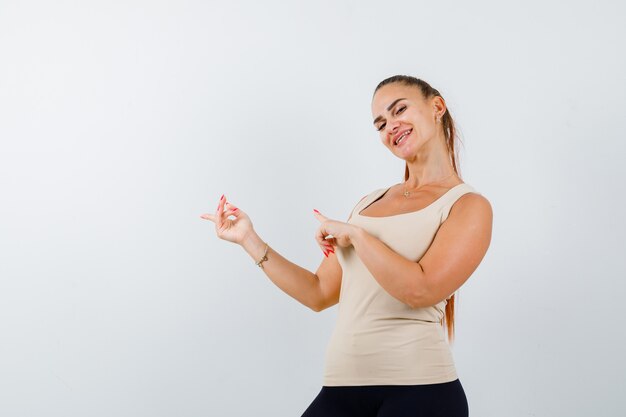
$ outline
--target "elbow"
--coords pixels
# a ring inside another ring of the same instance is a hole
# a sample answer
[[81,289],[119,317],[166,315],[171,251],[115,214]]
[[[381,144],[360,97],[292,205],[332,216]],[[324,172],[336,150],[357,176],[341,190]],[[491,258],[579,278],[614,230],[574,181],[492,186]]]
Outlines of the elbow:
[[437,291],[430,291],[427,287],[423,287],[421,290],[413,292],[412,296],[407,304],[413,309],[431,307],[436,305],[447,299],[440,296]]
[[404,303],[412,309],[420,308],[424,306],[424,301],[423,294],[417,290],[412,288],[408,291],[404,297]]
[[405,302],[410,308],[414,309],[428,307],[434,305],[433,300],[432,294],[429,290],[426,284],[426,280],[423,274],[423,270],[421,270],[422,274],[421,274],[419,279],[413,281],[414,285],[407,292],[406,300]]
[[318,313],[322,311],[327,307],[323,305],[324,304],[317,302],[319,303],[311,303],[307,305],[308,308],[314,312]]
[[430,305],[421,294],[411,294],[413,295],[407,299],[406,304],[412,309],[422,308],[426,307]]
[[313,311],[317,313],[319,313],[325,310],[331,306],[310,306],[309,308]]
[[318,302],[314,303],[312,303],[308,306],[312,311],[317,312],[321,312],[337,304],[339,300],[319,300]]
[[437,303],[432,302],[432,298],[426,296],[422,294],[416,294],[411,297],[407,303],[409,307],[413,309],[429,307],[434,305]]

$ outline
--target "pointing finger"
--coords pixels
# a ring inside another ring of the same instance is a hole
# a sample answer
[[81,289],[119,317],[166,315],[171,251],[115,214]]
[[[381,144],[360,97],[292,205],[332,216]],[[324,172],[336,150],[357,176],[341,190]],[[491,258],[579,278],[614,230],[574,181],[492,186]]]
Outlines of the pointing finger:
[[224,220],[223,211],[224,205],[226,200],[224,195],[222,195],[218,204],[218,206],[216,216],[217,220],[217,224],[221,229],[223,226]]
[[327,220],[326,216],[322,215],[318,210],[314,209],[314,217],[315,215],[317,219],[321,221],[323,220]]

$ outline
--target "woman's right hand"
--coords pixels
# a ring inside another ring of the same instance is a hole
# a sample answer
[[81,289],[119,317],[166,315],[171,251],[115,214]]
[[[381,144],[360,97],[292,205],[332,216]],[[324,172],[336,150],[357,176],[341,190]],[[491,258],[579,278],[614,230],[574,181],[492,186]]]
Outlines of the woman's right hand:
[[[214,215],[206,213],[199,216],[204,219],[214,221],[216,233],[219,238],[238,244],[242,244],[246,236],[253,231],[253,226],[249,216],[228,202],[223,194]],[[235,219],[230,219],[229,216],[235,217]]]

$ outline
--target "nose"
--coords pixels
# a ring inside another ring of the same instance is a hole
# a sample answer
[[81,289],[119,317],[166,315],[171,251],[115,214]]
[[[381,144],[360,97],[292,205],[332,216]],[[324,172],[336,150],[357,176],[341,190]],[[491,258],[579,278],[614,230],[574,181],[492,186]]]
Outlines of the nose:
[[388,121],[386,127],[387,133],[392,135],[396,133],[399,127],[400,123],[400,122],[396,120],[397,121]]

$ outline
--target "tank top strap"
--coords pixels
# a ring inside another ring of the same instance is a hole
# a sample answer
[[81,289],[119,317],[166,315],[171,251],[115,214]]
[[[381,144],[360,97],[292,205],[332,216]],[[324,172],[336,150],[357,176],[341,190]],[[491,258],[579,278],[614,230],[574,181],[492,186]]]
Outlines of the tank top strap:
[[474,193],[481,194],[467,183],[463,183],[458,185],[452,189],[447,193],[443,202],[442,203],[440,211],[441,215],[441,223],[443,223],[447,218],[452,207],[460,197],[468,193]]
[[360,200],[355,206],[352,210],[349,216],[349,219],[353,217],[356,213],[360,213],[363,209],[372,203],[384,193],[384,192],[390,188],[383,188],[377,189],[371,192]]
[[370,193],[367,197],[362,200],[355,211],[356,213],[360,213],[360,212],[380,198],[384,193],[392,187],[388,187],[386,188],[381,188],[377,189]]

